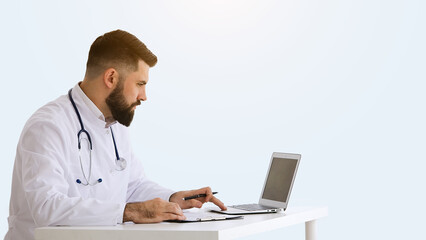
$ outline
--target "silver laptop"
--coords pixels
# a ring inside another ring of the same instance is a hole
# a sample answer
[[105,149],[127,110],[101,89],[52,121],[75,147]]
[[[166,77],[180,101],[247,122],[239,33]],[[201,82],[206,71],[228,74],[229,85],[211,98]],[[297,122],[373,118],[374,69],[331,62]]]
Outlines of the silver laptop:
[[227,211],[215,210],[211,211],[234,215],[260,213],[272,213],[286,210],[298,167],[301,158],[300,154],[281,153],[275,152],[272,155],[268,171],[260,198],[258,204],[247,204],[228,206]]

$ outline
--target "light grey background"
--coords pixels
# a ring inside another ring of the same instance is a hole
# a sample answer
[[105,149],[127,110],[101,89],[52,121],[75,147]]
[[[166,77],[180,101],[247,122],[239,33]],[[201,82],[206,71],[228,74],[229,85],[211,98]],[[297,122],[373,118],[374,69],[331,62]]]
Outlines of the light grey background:
[[[148,176],[165,186],[178,190],[197,188],[210,185],[226,204],[258,201],[271,153],[275,151],[302,153],[302,158],[289,206],[329,206],[330,216],[318,222],[319,239],[425,239],[424,227],[425,203],[425,126],[426,2],[419,0],[382,1],[370,0],[227,1],[223,0],[195,1],[53,1],[2,1],[0,9],[1,41],[1,150],[2,154],[0,212],[0,237],[6,232],[12,170],[17,142],[24,123],[37,108],[63,94],[83,78],[88,49],[96,37],[106,32],[120,28],[133,33],[146,43],[159,58],[158,65],[151,70],[147,102],[137,109],[131,135],[136,153],[143,162]],[[303,225],[248,237],[243,239],[303,239]]]

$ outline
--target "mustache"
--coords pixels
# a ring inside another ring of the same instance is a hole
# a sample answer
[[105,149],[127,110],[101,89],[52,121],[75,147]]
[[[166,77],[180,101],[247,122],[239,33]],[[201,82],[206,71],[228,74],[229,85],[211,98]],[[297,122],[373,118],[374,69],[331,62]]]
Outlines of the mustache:
[[132,107],[137,106],[141,104],[141,101],[139,100],[138,99],[135,103],[131,104],[130,108],[134,108]]

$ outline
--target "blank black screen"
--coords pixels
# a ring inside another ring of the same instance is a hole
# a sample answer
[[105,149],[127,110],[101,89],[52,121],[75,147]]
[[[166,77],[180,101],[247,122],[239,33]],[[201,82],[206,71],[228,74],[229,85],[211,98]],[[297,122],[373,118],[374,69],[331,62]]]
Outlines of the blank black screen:
[[265,199],[283,202],[287,202],[287,200],[289,193],[293,177],[295,173],[297,165],[297,160],[293,159],[277,158],[273,158],[268,177],[266,183],[262,198]]

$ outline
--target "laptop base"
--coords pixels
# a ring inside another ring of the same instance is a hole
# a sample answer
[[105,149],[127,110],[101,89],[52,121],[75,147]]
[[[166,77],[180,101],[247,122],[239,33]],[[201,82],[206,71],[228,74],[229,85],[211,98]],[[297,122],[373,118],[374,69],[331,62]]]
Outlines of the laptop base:
[[211,209],[210,211],[223,214],[232,215],[237,215],[256,214],[275,213],[277,213],[283,211],[284,211],[284,209],[276,208],[272,208],[255,210],[251,210],[251,211],[235,208],[232,206],[228,206],[226,211],[224,211],[216,209]]

